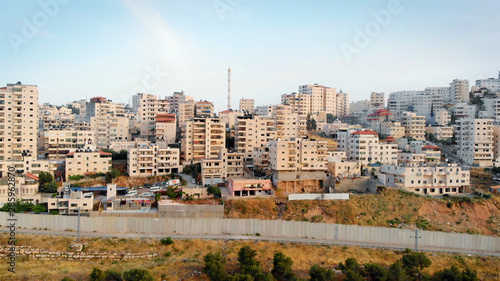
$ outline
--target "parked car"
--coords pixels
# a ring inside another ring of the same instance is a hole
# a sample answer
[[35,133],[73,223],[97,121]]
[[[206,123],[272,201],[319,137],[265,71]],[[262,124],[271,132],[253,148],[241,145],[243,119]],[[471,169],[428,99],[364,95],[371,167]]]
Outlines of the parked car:
[[125,196],[136,196],[138,193],[136,190],[129,190]]
[[195,184],[196,184],[196,179],[192,179],[192,183]]
[[143,197],[154,197],[155,196],[154,193],[150,192],[145,192],[140,195]]
[[153,186],[150,184],[144,184],[144,188],[150,188]]
[[150,192],[159,192],[162,188],[158,186],[152,186],[150,190],[152,191]]

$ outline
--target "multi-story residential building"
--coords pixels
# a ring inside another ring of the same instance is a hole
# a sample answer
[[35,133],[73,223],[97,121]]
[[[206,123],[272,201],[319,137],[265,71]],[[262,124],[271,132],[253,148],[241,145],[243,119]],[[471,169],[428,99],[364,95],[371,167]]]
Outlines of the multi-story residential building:
[[124,114],[125,112],[125,105],[121,103],[112,102],[111,100],[108,100],[104,97],[95,97],[90,99],[90,102],[86,104],[85,118],[85,122],[91,122],[91,117],[104,117],[109,115]]
[[200,101],[195,103],[195,116],[201,118],[210,118],[214,116],[214,106],[212,102],[209,102],[205,100],[206,101]]
[[162,113],[158,113],[155,124],[155,136],[158,141],[163,141],[169,144],[175,143],[176,137],[176,114]]
[[426,129],[426,133],[429,134],[433,134],[433,135],[436,139],[441,140],[451,139],[453,136],[454,129],[450,126],[429,125]]
[[218,118],[195,118],[192,120],[186,122],[182,129],[182,146],[181,157],[184,162],[198,162],[206,158],[217,158],[221,149],[225,147],[225,124]]
[[103,116],[99,116],[91,117],[90,122],[91,126],[91,130],[95,132],[95,143],[97,147],[103,149],[107,149],[112,141],[121,140],[130,140],[130,129],[129,131],[130,117],[126,114],[115,114],[111,113]]
[[22,174],[27,174],[29,173],[35,176],[39,176],[40,172],[45,172],[50,173],[54,176],[54,173],[57,169],[57,163],[53,161],[45,160],[38,160],[36,156],[29,155],[25,157],[22,161],[17,161],[13,162],[11,161],[0,161],[0,178],[7,176],[9,167],[14,167],[17,173]]
[[111,170],[111,158],[112,154],[103,151],[95,150],[95,146],[87,144],[84,149],[79,149],[73,152],[68,153],[66,157],[65,170],[66,181],[69,180],[69,177],[75,175],[91,175],[99,173],[105,173]]
[[195,105],[194,101],[186,101],[186,102],[179,104],[178,115],[178,122],[177,126],[181,128],[186,122],[192,120],[195,116]]
[[492,126],[493,134],[493,158],[495,168],[500,166],[500,125],[494,125]]
[[0,88],[0,161],[7,160],[18,160],[22,159],[22,153],[29,151],[33,156],[38,154],[37,138],[39,122],[38,119],[38,87],[35,85],[25,85],[18,81],[16,84],[9,84],[5,87]]
[[222,120],[221,121],[225,123],[227,128],[233,128],[235,127],[237,122],[237,118],[244,115],[244,113],[240,111],[225,110],[220,112],[218,117]]
[[361,174],[361,167],[358,163],[357,161],[332,161],[328,160],[327,167],[328,167],[328,171],[332,176],[341,178],[345,177],[356,176]]
[[298,93],[294,93],[290,94],[284,94],[281,96],[281,100],[283,105],[290,105],[293,110],[293,111],[297,112],[301,115],[303,115],[307,116],[307,115],[312,113],[311,100],[311,96],[310,94],[302,93],[296,94]]
[[464,118],[457,120],[459,126],[456,129],[458,148],[458,155],[467,165],[471,165],[483,167],[491,167],[493,164],[493,159],[494,155],[493,150],[493,119],[478,119]]
[[[32,202],[34,204],[41,203],[41,195],[42,194],[38,193],[39,187],[39,178],[30,173],[22,175],[20,174],[16,174],[14,183],[15,183],[14,191],[16,200]],[[9,177],[2,177],[0,180],[0,206],[2,206],[7,203],[8,203],[10,198],[12,198],[11,194],[12,190],[11,189],[12,187],[9,181]]]
[[442,108],[435,110],[434,121],[436,125],[445,126],[449,125],[451,121],[451,116],[447,110],[443,108]]
[[88,213],[93,210],[94,196],[92,192],[86,193],[81,192],[83,191],[75,191],[62,198],[48,198],[48,212],[57,211],[61,215],[75,215],[79,213]]
[[166,101],[168,101],[170,108],[171,111],[178,112],[180,104],[188,102],[194,102],[194,98],[190,96],[185,95],[183,90],[180,92],[174,92],[172,96],[168,96],[166,97]]
[[405,126],[405,135],[406,137],[410,137],[416,140],[425,140],[425,116],[419,116],[414,112],[403,112],[402,118],[402,122],[401,123],[404,128]]
[[301,138],[307,136],[307,129],[306,127],[307,117],[295,111],[293,107],[289,105],[283,105],[281,104],[276,106],[276,114],[274,117],[276,121],[276,137],[282,139]]
[[388,121],[390,122],[383,122],[381,126],[380,133],[387,136],[391,136],[395,139],[403,138],[405,135],[405,127],[401,126],[401,122],[392,121]]
[[465,103],[457,103],[457,104],[450,108],[451,114],[452,115],[454,115],[457,119],[464,118],[475,118],[476,116],[476,105],[469,104]]
[[240,101],[239,105],[239,109],[240,111],[245,113],[246,114],[254,114],[255,110],[255,108],[254,99],[247,99],[241,98]]
[[253,154],[253,165],[255,166],[259,169],[265,170],[269,168],[269,148],[267,143],[264,147],[254,147]]
[[275,122],[272,118],[257,116],[242,116],[238,117],[235,135],[235,146],[239,153],[243,153],[245,160],[251,160],[254,156],[254,148],[261,148],[267,146],[268,142],[276,138]]
[[425,94],[431,97],[431,105],[433,113],[435,113],[436,109],[443,108],[444,104],[444,102],[450,95],[450,87],[428,87],[424,89]]
[[369,130],[363,130],[361,131],[354,131],[349,134],[347,150],[347,157],[349,161],[356,161],[361,165],[373,164],[379,162],[383,164],[392,164],[397,163],[397,145],[393,142],[379,142],[379,138],[376,132]]
[[167,99],[161,100],[155,95],[143,93],[139,93],[133,97],[133,103],[135,102],[133,108],[137,107],[139,126],[141,136],[147,136],[151,137],[155,135],[156,121],[157,115],[160,113],[167,113],[171,111],[170,107],[170,103]]
[[423,91],[398,91],[396,92],[391,92],[389,96],[388,103],[388,108],[397,118],[401,117],[403,112],[408,111],[412,106],[413,96],[415,96],[419,95],[423,93]]
[[449,194],[464,193],[469,185],[470,173],[464,170],[456,164],[427,165],[411,164],[406,165],[382,165],[381,172],[385,179],[385,185],[400,188],[417,193],[429,195],[438,195]]
[[313,180],[324,180],[327,169],[327,143],[324,141],[319,141],[304,139],[292,139],[290,140],[274,140],[269,142],[269,159],[272,176],[273,181],[275,185],[282,181]]
[[453,101],[454,105],[455,104],[463,102],[467,103],[469,100],[469,92],[470,90],[469,85],[469,81],[467,80],[454,79],[450,84],[450,97]]
[[273,116],[275,115],[276,106],[274,105],[264,105],[262,106],[257,106],[255,111],[255,115],[272,117]]
[[385,93],[383,92],[378,93],[376,92],[372,92],[370,95],[370,101],[371,109],[374,110],[384,109],[385,107]]
[[324,111],[331,113],[335,116],[337,116],[337,96],[336,89],[316,84],[312,85],[303,85],[299,86],[299,94],[307,94],[310,98],[310,113],[315,113],[319,112]]
[[371,111],[371,101],[367,100],[362,100],[360,101],[352,102],[349,107],[349,113],[355,115],[366,115],[370,113]]
[[127,158],[128,162],[128,173],[130,177],[143,177],[167,175],[173,173],[179,173],[181,169],[179,148],[162,148],[157,145],[150,145],[136,148],[132,148],[129,150]]
[[476,80],[476,84],[475,85],[480,88],[486,88],[491,92],[496,92],[500,91],[500,70],[498,78],[494,79],[496,78],[480,79]]
[[370,114],[368,114],[366,118],[368,125],[369,128],[377,132],[381,132],[382,130],[383,124],[391,121],[392,119],[393,114],[388,110],[384,109],[379,109],[374,112]]
[[224,182],[231,178],[239,178],[244,177],[244,157],[243,153],[236,152],[232,153],[228,153],[226,149],[224,148],[220,150],[218,158],[206,158],[201,161],[201,180],[203,185],[208,184],[216,184]]
[[349,114],[349,107],[350,109],[349,102],[349,94],[347,93],[342,92],[342,90],[339,90],[341,91],[337,93],[336,98],[336,116],[341,117]]
[[109,149],[115,151],[115,152],[119,152],[122,150],[124,150],[128,152],[131,148],[137,148],[149,146],[151,145],[151,141],[147,139],[143,138],[136,138],[132,141],[114,141],[110,143]]
[[73,129],[67,129],[65,130],[52,130],[44,131],[40,133],[39,144],[39,151],[45,154],[46,158],[50,160],[61,160],[65,159],[67,154],[76,150],[82,148],[86,145],[87,141],[95,141],[96,137],[94,131],[80,131]]

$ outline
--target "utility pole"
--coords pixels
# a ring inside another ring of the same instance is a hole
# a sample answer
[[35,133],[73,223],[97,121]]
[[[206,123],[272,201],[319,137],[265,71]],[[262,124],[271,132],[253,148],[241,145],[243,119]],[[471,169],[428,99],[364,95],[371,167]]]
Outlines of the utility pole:
[[412,235],[411,238],[416,238],[415,239],[415,247],[414,251],[417,252],[418,250],[418,239],[422,237],[418,235],[418,230],[415,230],[415,236],[413,237]]
[[81,212],[80,211],[80,207],[78,207],[78,217],[77,230],[78,232],[77,237],[77,241],[79,244],[80,240],[80,216]]

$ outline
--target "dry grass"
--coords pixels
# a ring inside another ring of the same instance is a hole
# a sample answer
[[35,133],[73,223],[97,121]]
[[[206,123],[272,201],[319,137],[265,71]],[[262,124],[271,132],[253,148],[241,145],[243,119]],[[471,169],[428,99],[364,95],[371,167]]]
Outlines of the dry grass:
[[[230,271],[238,270],[237,253],[241,247],[248,245],[257,251],[258,258],[266,271],[270,271],[272,267],[272,258],[275,252],[280,251],[292,258],[294,262],[293,266],[294,272],[302,278],[307,278],[309,268],[316,263],[331,268],[349,257],[354,257],[361,263],[378,263],[388,266],[403,255],[401,251],[324,245],[315,245],[292,243],[277,243],[244,241],[200,240],[175,240],[173,245],[161,245],[158,240],[150,239],[106,239],[82,238],[88,245],[85,251],[98,251],[113,252],[126,251],[130,253],[157,252],[162,254],[163,258],[113,262],[105,260],[83,261],[18,261],[16,265],[16,274],[7,273],[7,263],[0,263],[1,280],[60,280],[65,276],[71,277],[77,280],[89,280],[88,276],[94,267],[98,267],[104,270],[110,269],[124,271],[133,268],[141,268],[149,270],[157,280],[208,280],[204,274],[200,274],[203,269],[203,256],[210,252],[221,252],[227,259],[226,268]],[[426,253],[432,261],[432,266],[425,271],[431,273],[456,264],[460,268],[469,267],[477,271],[480,278],[491,280],[499,277],[499,258],[435,253]],[[20,244],[45,249],[67,251],[72,238],[48,236],[18,235]],[[6,240],[6,234],[1,234],[0,239],[3,245]],[[167,258],[163,254],[168,252],[172,253]]]
[[[285,201],[285,205],[280,206],[276,204],[275,199],[268,198],[227,200],[225,206],[225,217],[233,218],[283,219],[287,220],[350,224],[370,226],[397,227],[413,229],[418,228],[428,230],[482,234],[496,236],[500,236],[500,201],[498,195],[488,200],[480,199],[473,199],[471,203],[464,202],[452,203],[451,207],[447,207],[448,200],[428,198],[394,189],[388,189],[380,194],[350,195],[351,200],[341,201],[319,201],[315,200],[293,201]],[[280,197],[278,200],[283,201]]]

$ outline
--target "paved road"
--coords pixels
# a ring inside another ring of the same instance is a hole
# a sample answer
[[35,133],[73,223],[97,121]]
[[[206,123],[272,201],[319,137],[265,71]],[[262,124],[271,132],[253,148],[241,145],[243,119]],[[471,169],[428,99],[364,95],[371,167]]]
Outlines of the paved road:
[[[225,240],[252,240],[278,242],[316,244],[339,245],[364,247],[371,248],[394,249],[404,249],[409,248],[413,249],[415,245],[394,244],[376,243],[340,240],[330,240],[306,238],[272,237],[237,235],[208,235],[168,234],[174,239],[202,239]],[[132,233],[116,233],[82,232],[80,237],[127,238],[154,238],[159,239],[168,236],[165,234],[154,234]],[[419,247],[418,250],[432,252],[444,252],[465,254],[491,256],[500,257],[500,253],[496,252],[478,251],[453,248]],[[16,229],[16,233],[44,235],[67,236],[77,236],[77,232],[60,231],[50,230],[38,230]],[[0,232],[9,232],[8,228],[0,227]]]

